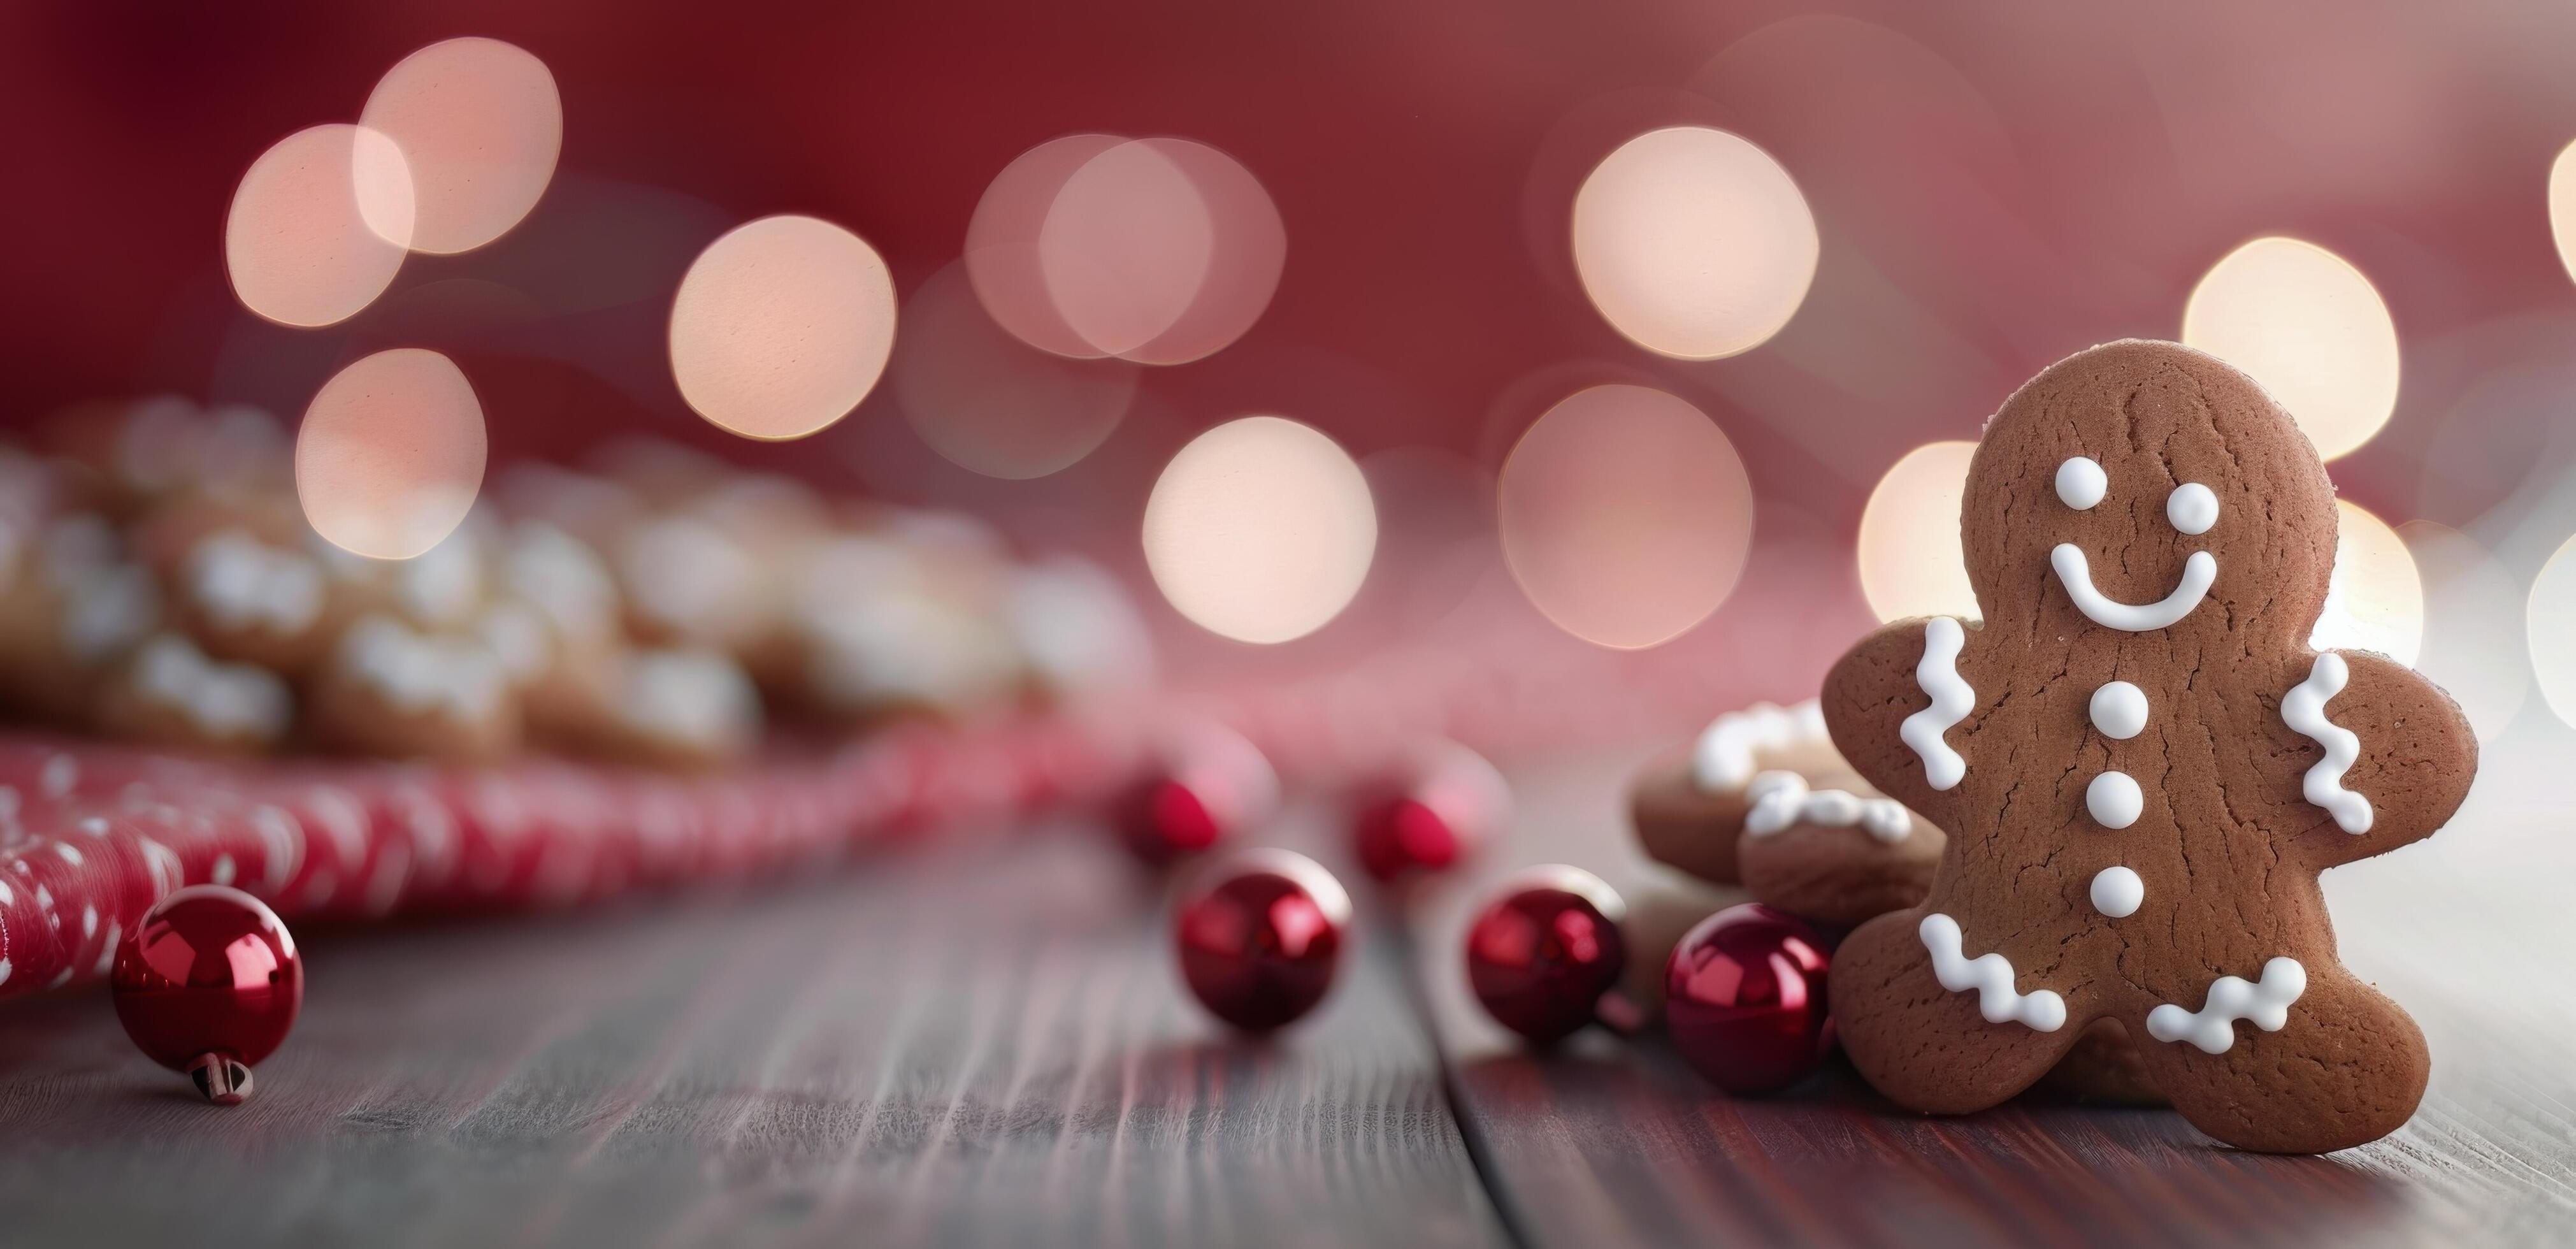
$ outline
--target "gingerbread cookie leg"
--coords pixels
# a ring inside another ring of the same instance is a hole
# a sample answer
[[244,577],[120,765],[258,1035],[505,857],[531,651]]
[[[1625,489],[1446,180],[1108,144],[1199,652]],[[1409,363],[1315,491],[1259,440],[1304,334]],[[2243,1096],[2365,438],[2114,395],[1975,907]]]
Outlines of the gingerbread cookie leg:
[[1997,954],[1953,957],[1955,924],[1926,940],[1921,926],[1947,917],[1898,912],[1874,919],[1853,932],[1836,953],[1830,988],[1842,1046],[1871,1085],[1908,1107],[1934,1113],[1967,1113],[1994,1106],[2036,1082],[2074,1045],[2082,1030],[2067,1026],[2064,1002],[2049,991],[2018,992],[2011,969]]
[[2393,1002],[2335,965],[2310,971],[2289,959],[2277,959],[2234,984],[2214,983],[2209,995],[2131,1025],[2149,1075],[2196,1128],[2237,1148],[2270,1153],[2320,1153],[2357,1146],[2381,1138],[2407,1122],[2421,1099],[2429,1074],[2429,1052],[2418,1026]]

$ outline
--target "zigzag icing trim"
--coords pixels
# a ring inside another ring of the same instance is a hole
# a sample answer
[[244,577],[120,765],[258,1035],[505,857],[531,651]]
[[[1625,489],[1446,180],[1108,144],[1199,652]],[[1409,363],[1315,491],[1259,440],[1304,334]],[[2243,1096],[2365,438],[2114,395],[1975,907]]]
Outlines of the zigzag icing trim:
[[1967,766],[1963,758],[1942,739],[1945,732],[1965,718],[1975,705],[1975,692],[1957,673],[1955,662],[1964,644],[1964,631],[1955,617],[1934,617],[1925,624],[1925,650],[1916,670],[1918,685],[1932,700],[1930,706],[1909,716],[1901,725],[1900,738],[1922,758],[1928,783],[1936,790],[1947,790],[1960,783]]
[[1799,823],[1831,827],[1860,826],[1881,843],[1899,843],[1911,834],[1911,818],[1901,803],[1882,797],[1867,798],[1839,789],[1811,790],[1803,776],[1783,769],[1760,772],[1745,790],[1751,805],[1744,822],[1745,833],[1757,837],[1773,835]]
[[2266,962],[2257,984],[2232,975],[2221,976],[2211,984],[2203,1008],[2195,1013],[2175,1004],[2160,1004],[2148,1014],[2147,1027],[2152,1038],[2164,1042],[2187,1042],[2212,1055],[2226,1052],[2235,1041],[2233,1022],[2241,1018],[2266,1031],[2278,1031],[2286,1025],[2288,1007],[2301,997],[2308,981],[2302,964],[2290,957],[2274,957]]
[[2054,1032],[2066,1022],[2067,1010],[2061,995],[2048,989],[2026,994],[2015,991],[2015,971],[2007,957],[1993,951],[1972,960],[1964,958],[1962,930],[1956,921],[1945,914],[1927,914],[1917,929],[1932,959],[1933,970],[1943,989],[1953,992],[1978,991],[1981,1016],[1990,1023],[2017,1021],[2039,1032]]
[[2305,800],[2327,811],[2346,833],[2364,834],[2373,826],[2373,808],[2366,797],[2343,786],[2342,778],[2360,755],[2358,735],[2329,721],[2325,710],[2327,703],[2344,689],[2349,680],[2348,664],[2338,653],[2319,653],[2306,680],[2286,693],[2280,709],[2286,725],[2322,746],[2327,755],[2307,771],[2302,784]]

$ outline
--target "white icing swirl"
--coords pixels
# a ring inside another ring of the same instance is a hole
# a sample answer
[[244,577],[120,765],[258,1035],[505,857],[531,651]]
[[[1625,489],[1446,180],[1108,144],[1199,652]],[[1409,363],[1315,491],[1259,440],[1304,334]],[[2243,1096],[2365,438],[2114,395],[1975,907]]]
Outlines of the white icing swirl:
[[227,528],[200,541],[190,552],[181,571],[188,593],[214,624],[229,631],[260,630],[279,637],[299,637],[319,619],[324,605],[324,580],[319,564],[299,552],[270,547],[245,531]]
[[271,672],[253,665],[221,663],[209,659],[184,637],[163,633],[146,643],[135,658],[134,687],[142,697],[180,711],[196,729],[211,736],[271,742],[284,735],[292,714],[292,698],[284,682]]
[[2208,990],[2203,1007],[2197,1013],[2172,1003],[2157,1005],[2147,1016],[2147,1030],[2154,1039],[2164,1042],[2187,1042],[2212,1055],[2226,1052],[2235,1043],[2234,1020],[2243,1019],[2266,1031],[2278,1031],[2286,1025],[2288,1008],[2302,996],[2308,981],[2303,965],[2293,958],[2275,957],[2266,962],[2257,984],[2232,975],[2218,977]]
[[2360,755],[2358,735],[2331,722],[2326,716],[2326,704],[2343,690],[2349,679],[2348,665],[2341,655],[2330,651],[2318,654],[2305,681],[2289,690],[2282,700],[2281,713],[2286,725],[2324,747],[2325,756],[2305,773],[2302,793],[2307,801],[2327,811],[2347,834],[2365,834],[2373,824],[2374,812],[2368,798],[2343,786],[2342,777]]
[[1745,791],[1752,804],[1744,823],[1745,833],[1758,837],[1773,835],[1799,823],[1831,827],[1861,826],[1878,841],[1892,844],[1903,840],[1911,833],[1911,818],[1901,803],[1882,797],[1864,797],[1840,789],[1811,790],[1803,777],[1793,771],[1774,770],[1757,773]]
[[1756,753],[1822,742],[1828,737],[1819,702],[1811,699],[1786,708],[1765,701],[1718,717],[1695,741],[1691,761],[1692,780],[1701,791],[1714,793],[1741,789],[1753,780],[1758,768]]
[[2175,624],[2196,607],[2213,584],[2217,571],[2215,556],[2203,550],[2190,554],[2177,587],[2163,599],[2153,603],[2134,605],[2119,602],[2101,594],[2090,581],[2088,558],[2074,543],[2059,543],[2052,551],[2051,564],[2074,604],[2089,619],[2100,626],[2132,632],[2153,631]]
[[1955,661],[1964,644],[1964,630],[1954,617],[1934,617],[1925,624],[1925,650],[1916,670],[1918,685],[1932,700],[1930,706],[1907,717],[1900,727],[1900,738],[1922,758],[1927,781],[1934,790],[1949,790],[1963,779],[1967,764],[1942,736],[1966,717],[1975,705],[1975,691],[1956,671]]
[[2053,1032],[2064,1025],[2068,1014],[2063,998],[2054,991],[2042,989],[2025,995],[2015,990],[2015,971],[2007,957],[1994,951],[1971,960],[1964,957],[1962,930],[1957,922],[1943,913],[1926,914],[1917,931],[1930,955],[1935,976],[1944,989],[1953,992],[1977,991],[1981,1016],[1990,1023],[2017,1021],[2039,1032]]
[[507,675],[499,659],[476,639],[417,634],[390,617],[378,615],[362,619],[344,635],[336,656],[340,667],[366,683],[396,709],[409,713],[441,714],[469,722],[485,720],[499,711],[507,688]]

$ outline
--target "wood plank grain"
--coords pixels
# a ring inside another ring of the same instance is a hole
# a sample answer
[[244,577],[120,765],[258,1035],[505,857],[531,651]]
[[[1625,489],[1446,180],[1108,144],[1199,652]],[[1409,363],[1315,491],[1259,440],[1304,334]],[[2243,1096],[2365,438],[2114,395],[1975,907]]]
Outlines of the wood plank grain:
[[2435,1080],[2415,1120],[2389,1140],[2324,1158],[2284,1158],[2238,1153],[2200,1136],[2169,1111],[2085,1107],[2029,1097],[1979,1116],[1932,1120],[1889,1105],[1842,1065],[1776,1098],[1732,1099],[1696,1078],[1657,1037],[1629,1043],[1595,1033],[1553,1054],[1531,1055],[1483,1016],[1464,985],[1458,934],[1494,875],[1537,861],[1571,861],[1634,888],[1656,871],[1629,848],[1618,794],[1645,751],[1614,752],[1519,774],[1516,824],[1480,874],[1418,895],[1410,912],[1418,965],[1462,1120],[1507,1219],[1534,1244],[1769,1243],[1855,1244],[2174,1243],[2561,1243],[2576,1234],[2576,1072],[2567,1061],[2567,1037],[2576,1036],[2576,981],[2562,970],[2576,943],[2576,919],[2561,897],[2576,855],[2549,784],[2575,740],[2552,726],[2526,725],[2522,737],[2493,750],[2471,805],[2440,839],[2327,876],[2349,964],[2397,997],[2423,1023],[2435,1053]]
[[308,933],[308,1005],[296,1037],[258,1072],[259,1095],[233,1111],[207,1107],[131,1050],[102,998],[86,994],[0,1012],[0,1225],[9,1243],[363,1244],[1350,1243],[1489,1244],[1503,1237],[1443,1099],[1440,1071],[1392,947],[1364,933],[1343,982],[1315,1019],[1268,1045],[1231,1039],[1186,1002],[1169,963],[1160,889],[1090,837],[1036,835],[881,858],[836,878],[652,909],[410,929]]

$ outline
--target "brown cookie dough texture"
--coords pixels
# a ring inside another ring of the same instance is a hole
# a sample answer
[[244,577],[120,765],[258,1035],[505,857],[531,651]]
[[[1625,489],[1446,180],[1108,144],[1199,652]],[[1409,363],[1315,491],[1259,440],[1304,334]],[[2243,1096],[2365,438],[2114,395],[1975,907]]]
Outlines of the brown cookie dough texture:
[[1934,1113],[1981,1110],[2036,1082],[2100,1020],[2114,1020],[2136,1041],[2144,1077],[2202,1130],[2239,1148],[2316,1153],[2379,1139],[2413,1114],[2429,1071],[2424,1039],[2406,1013],[2341,967],[2316,874],[2427,837],[2456,811],[2475,769],[2476,741],[2452,701],[2409,669],[2377,654],[2310,650],[2337,546],[2332,486],[2307,438],[2251,380],[2213,358],[2172,344],[2130,341],[2094,348],[2054,365],[2018,391],[1989,424],[1971,466],[1961,532],[1983,625],[1940,618],[1894,622],[1862,641],[1829,674],[1822,704],[1834,741],[1862,777],[1952,833],[1925,901],[1862,925],[1837,952],[1831,991],[1844,1046],[1866,1078],[1897,1102]]
[[1641,845],[1650,857],[1718,885],[1744,887],[1754,900],[1811,920],[1845,926],[1921,900],[1944,839],[1941,831],[1868,787],[1834,752],[1814,701],[1785,708],[1764,703],[1719,717],[1686,751],[1651,763],[1630,788],[1631,818]]

